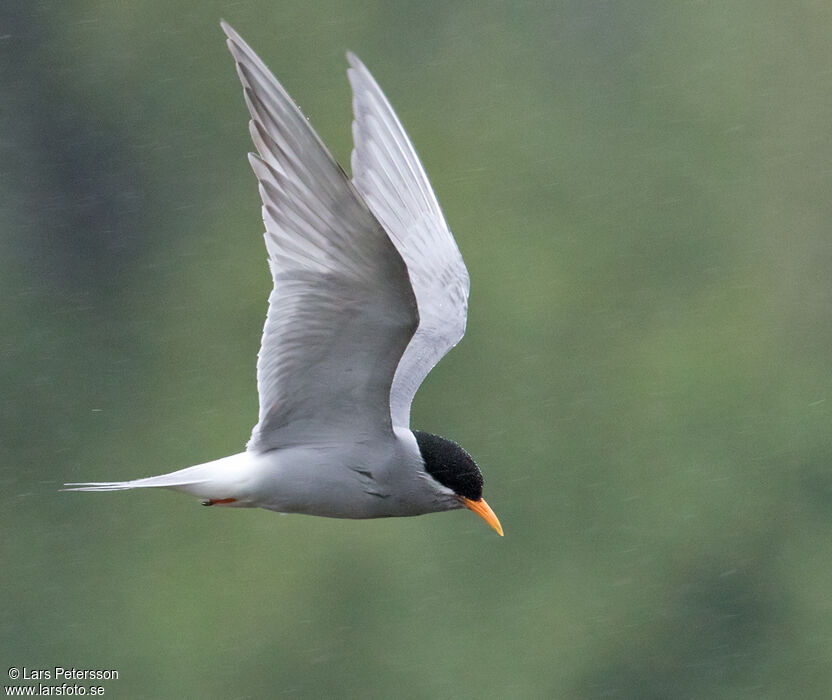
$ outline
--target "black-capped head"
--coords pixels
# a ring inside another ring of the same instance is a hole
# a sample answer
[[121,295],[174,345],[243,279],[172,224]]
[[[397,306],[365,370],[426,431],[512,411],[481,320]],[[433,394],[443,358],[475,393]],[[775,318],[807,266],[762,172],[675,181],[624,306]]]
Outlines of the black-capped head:
[[469,454],[460,446],[454,442],[435,435],[419,431],[412,431],[415,437],[428,474],[441,484],[450,489],[459,496],[474,501],[478,501],[482,499],[483,478],[479,468]]
[[425,471],[436,481],[455,493],[460,504],[480,516],[502,537],[503,531],[499,519],[487,503],[482,497],[483,480],[481,472],[475,462],[463,448],[454,442],[435,435],[413,430],[425,467]]

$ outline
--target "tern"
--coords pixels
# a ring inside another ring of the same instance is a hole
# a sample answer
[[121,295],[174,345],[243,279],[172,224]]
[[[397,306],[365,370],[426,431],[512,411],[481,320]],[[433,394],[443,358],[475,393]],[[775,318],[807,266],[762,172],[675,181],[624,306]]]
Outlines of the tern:
[[208,506],[257,507],[279,512],[354,519],[409,516],[467,508],[480,516],[502,536],[500,521],[482,497],[483,479],[477,464],[463,448],[446,438],[410,429],[410,407],[416,391],[436,363],[462,338],[466,327],[469,274],[415,150],[385,95],[360,59],[348,52],[348,76],[353,92],[352,180],[346,175],[281,84],[235,30],[222,21],[250,115],[250,134],[257,152],[248,156],[259,185],[267,251],[273,282],[257,365],[259,416],[244,452],[162,475],[126,481],[68,483],[66,491],[112,491],[142,488],[165,488],[192,494]]

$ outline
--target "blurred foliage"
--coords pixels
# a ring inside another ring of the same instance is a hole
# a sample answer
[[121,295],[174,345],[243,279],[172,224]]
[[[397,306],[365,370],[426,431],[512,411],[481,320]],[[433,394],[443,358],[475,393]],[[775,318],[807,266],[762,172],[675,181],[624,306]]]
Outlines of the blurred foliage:
[[[832,4],[817,1],[553,2],[72,2],[6,0],[0,7],[0,479],[3,495],[0,661],[16,666],[118,668],[121,679],[104,683],[113,697],[688,698],[826,698],[832,683],[832,236],[832,54]],[[468,336],[431,376],[415,401],[414,425],[458,439],[484,467],[487,497],[507,529],[501,540],[468,512],[362,523],[203,508],[172,493],[70,494],[57,492],[63,481],[130,478],[167,471],[241,450],[256,416],[254,363],[269,285],[241,91],[217,23],[229,20],[273,68],[342,163],[349,164],[351,108],[343,52],[354,49],[373,71],[412,134],[468,264],[473,283]]]

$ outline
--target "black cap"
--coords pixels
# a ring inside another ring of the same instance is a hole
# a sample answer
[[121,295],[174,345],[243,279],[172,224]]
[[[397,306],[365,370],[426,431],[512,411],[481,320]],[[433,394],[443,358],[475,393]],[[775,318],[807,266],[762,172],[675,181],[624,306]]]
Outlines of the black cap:
[[469,454],[457,443],[435,435],[419,431],[413,431],[424,462],[426,472],[442,485],[452,490],[458,495],[477,502],[482,498],[483,478],[479,468]]

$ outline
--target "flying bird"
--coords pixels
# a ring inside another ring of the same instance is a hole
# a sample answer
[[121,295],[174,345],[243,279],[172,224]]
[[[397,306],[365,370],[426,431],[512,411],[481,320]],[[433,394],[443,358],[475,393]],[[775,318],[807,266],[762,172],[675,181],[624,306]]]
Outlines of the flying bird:
[[467,508],[480,516],[502,536],[500,521],[482,497],[483,478],[475,461],[457,444],[439,436],[410,429],[410,408],[414,395],[432,368],[464,336],[470,277],[419,158],[392,107],[363,63],[352,53],[347,54],[353,97],[352,180],[346,175],[286,91],[252,49],[227,23],[222,22],[250,112],[250,134],[257,152],[248,156],[259,185],[269,264],[274,282],[257,362],[259,417],[244,452],[162,475],[128,481],[69,483],[66,491],[112,491],[141,488],[168,488],[198,496],[206,506],[259,507],[279,512],[356,519],[407,516]]

